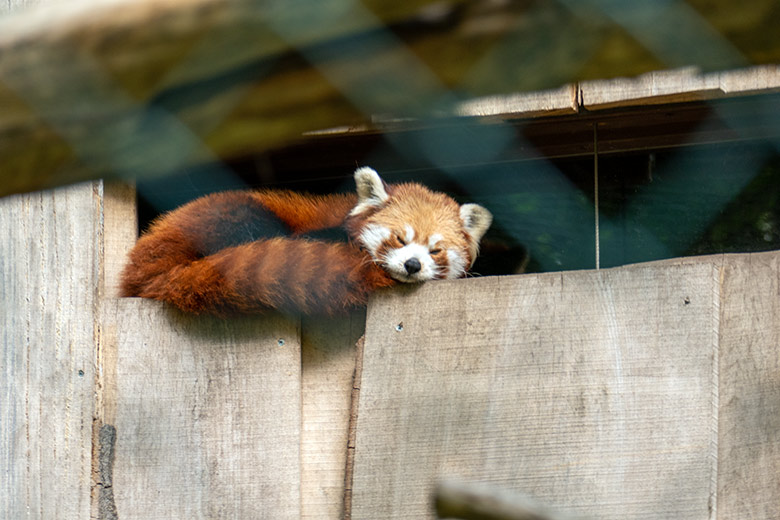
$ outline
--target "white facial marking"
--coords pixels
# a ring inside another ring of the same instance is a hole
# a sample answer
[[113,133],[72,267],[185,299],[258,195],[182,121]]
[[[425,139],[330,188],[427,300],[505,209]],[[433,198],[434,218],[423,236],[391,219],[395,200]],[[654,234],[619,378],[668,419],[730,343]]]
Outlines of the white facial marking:
[[405,234],[404,238],[406,243],[408,244],[412,242],[414,240],[415,236],[415,232],[411,225],[406,224],[404,230],[405,228]]
[[377,251],[384,241],[388,240],[391,235],[391,230],[378,224],[368,224],[359,235],[359,240],[372,256],[376,257]]
[[436,233],[431,235],[429,239],[428,244],[429,249],[435,249],[436,244],[442,240],[443,240],[443,236],[440,234]]
[[[383,262],[383,266],[390,276],[399,281],[410,283],[426,281],[435,278],[438,271],[438,267],[429,254],[427,247],[414,243],[388,251]],[[405,267],[405,263],[409,260],[415,258],[420,264],[420,271],[410,274],[408,273]]]
[[449,267],[446,278],[449,279],[461,278],[465,273],[466,267],[466,260],[461,254],[453,250],[448,250],[447,255]]

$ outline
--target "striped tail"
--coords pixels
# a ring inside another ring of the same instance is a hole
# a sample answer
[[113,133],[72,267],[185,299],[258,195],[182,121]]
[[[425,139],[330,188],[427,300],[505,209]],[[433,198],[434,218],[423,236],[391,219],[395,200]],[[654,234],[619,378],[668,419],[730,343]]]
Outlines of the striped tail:
[[369,294],[377,288],[395,285],[394,281],[363,252],[351,244],[282,237],[259,240],[224,249],[207,257],[198,257],[181,236],[168,236],[165,241],[158,236],[140,240],[123,274],[122,289],[123,296],[137,296],[165,301],[187,312],[226,315],[237,313],[257,313],[274,309],[286,312],[335,315],[366,303]]

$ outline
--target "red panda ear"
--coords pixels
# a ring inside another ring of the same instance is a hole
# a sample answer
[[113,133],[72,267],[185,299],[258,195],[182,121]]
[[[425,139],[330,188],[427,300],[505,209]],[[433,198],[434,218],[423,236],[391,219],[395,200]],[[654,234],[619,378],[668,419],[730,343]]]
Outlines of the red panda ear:
[[364,211],[369,208],[382,206],[389,198],[383,182],[376,171],[369,167],[361,167],[356,170],[354,176],[357,188],[358,202],[354,209],[350,213],[350,215],[355,215]]
[[463,204],[460,209],[460,217],[465,230],[476,244],[481,239],[492,223],[492,214],[485,208],[476,204]]

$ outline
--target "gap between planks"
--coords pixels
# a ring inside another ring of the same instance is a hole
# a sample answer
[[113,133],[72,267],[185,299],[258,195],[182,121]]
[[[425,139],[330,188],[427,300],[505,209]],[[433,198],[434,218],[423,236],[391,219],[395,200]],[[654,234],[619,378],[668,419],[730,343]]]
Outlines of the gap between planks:
[[359,407],[360,385],[361,387],[365,339],[365,335],[362,335],[356,343],[355,362],[355,366],[351,397],[351,402],[349,418],[347,450],[344,492],[344,520],[351,520],[352,516],[352,498],[356,437]]

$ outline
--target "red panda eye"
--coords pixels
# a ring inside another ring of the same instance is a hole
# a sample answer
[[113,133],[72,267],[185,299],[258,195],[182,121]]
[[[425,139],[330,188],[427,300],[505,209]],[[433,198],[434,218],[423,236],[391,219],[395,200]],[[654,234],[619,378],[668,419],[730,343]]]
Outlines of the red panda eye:
[[402,238],[400,236],[396,235],[396,240],[403,246],[407,245],[406,241]]
[[429,253],[432,255],[436,255],[440,253],[441,253],[442,250],[437,248],[437,249],[430,250]]

